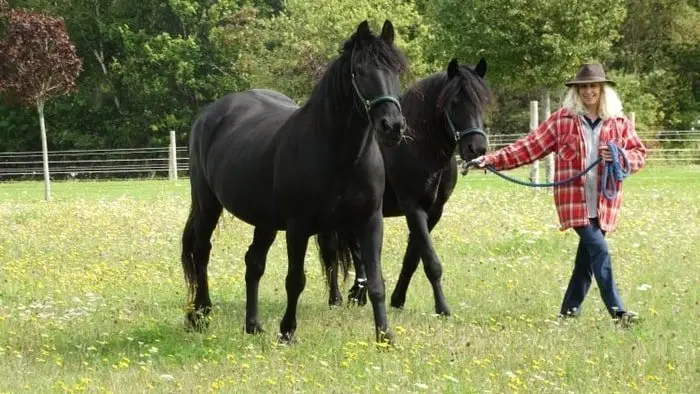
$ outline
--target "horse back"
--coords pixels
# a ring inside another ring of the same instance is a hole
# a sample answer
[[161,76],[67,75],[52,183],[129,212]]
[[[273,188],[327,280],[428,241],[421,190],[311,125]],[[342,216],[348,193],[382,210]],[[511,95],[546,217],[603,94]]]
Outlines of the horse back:
[[268,90],[255,89],[227,95],[210,105],[198,120],[191,138],[190,149],[196,154],[193,172],[199,172],[198,176],[204,177],[209,187],[223,206],[237,217],[249,223],[279,224],[275,214],[275,205],[272,198],[273,178],[273,161],[280,129],[298,107],[291,99],[279,93]]

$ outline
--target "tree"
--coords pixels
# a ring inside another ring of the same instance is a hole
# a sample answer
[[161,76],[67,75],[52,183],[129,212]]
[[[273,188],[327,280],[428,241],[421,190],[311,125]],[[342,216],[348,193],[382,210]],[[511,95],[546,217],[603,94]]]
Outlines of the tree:
[[[245,65],[251,74],[251,84],[256,87],[263,87],[277,90],[300,102],[307,98],[315,81],[324,71],[330,59],[336,55],[343,41],[349,37],[359,22],[366,19],[378,27],[388,16],[397,30],[397,46],[404,50],[411,61],[411,73],[408,79],[422,76],[435,69],[423,61],[423,41],[427,40],[429,27],[424,24],[413,0],[399,2],[391,0],[348,0],[324,1],[286,0],[283,11],[268,19],[261,19],[247,27],[256,31],[257,40],[250,40],[245,44],[249,47],[238,60],[241,66]],[[227,32],[232,35],[240,34],[237,27]]]
[[621,28],[621,38],[614,47],[615,59],[614,66],[629,74],[637,75],[642,82],[639,89],[652,93],[661,104],[663,111],[663,122],[666,127],[677,128],[690,127],[693,120],[700,117],[700,87],[698,83],[700,76],[700,10],[685,0],[627,0],[627,16]]
[[50,179],[48,161],[48,148],[44,115],[45,103],[52,98],[75,91],[77,87],[75,81],[82,68],[82,60],[76,55],[76,50],[67,33],[63,20],[45,14],[30,12],[23,9],[3,11],[6,22],[3,39],[0,43],[0,91],[5,99],[11,102],[36,107],[38,112],[41,134],[45,188],[45,199],[50,201]]
[[435,39],[429,42],[430,48],[426,49],[432,62],[446,63],[451,56],[466,61],[482,56],[488,60],[487,77],[498,98],[492,108],[491,127],[499,133],[513,133],[522,134],[528,130],[528,101],[549,98],[550,91],[563,92],[563,82],[572,77],[581,63],[588,61],[603,61],[607,59],[625,14],[624,0],[574,0],[570,1],[548,0],[435,0],[424,3],[425,15],[435,26]]
[[430,15],[437,27],[436,39],[433,48],[434,55],[443,60],[456,56],[465,59],[484,56],[489,63],[489,79],[516,91],[525,89],[558,87],[575,72],[580,63],[590,60],[605,60],[615,39],[619,36],[618,30],[625,16],[624,0],[534,0],[530,1],[520,0],[441,0],[431,2],[428,6]]

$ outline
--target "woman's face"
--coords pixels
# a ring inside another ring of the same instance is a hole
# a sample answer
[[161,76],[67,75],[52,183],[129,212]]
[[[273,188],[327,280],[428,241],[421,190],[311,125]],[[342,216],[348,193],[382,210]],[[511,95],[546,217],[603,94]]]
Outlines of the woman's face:
[[585,106],[590,109],[596,109],[599,105],[602,88],[602,84],[598,83],[590,83],[588,84],[582,84],[578,86],[578,92],[581,99],[584,105]]

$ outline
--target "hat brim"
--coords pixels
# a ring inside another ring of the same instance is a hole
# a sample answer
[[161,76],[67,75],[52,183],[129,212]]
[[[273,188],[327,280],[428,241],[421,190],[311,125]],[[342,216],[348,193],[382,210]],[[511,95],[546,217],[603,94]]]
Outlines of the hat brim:
[[591,79],[589,80],[572,80],[565,83],[565,86],[569,87],[575,85],[585,84],[598,83],[607,83],[613,86],[617,85],[614,81],[607,79]]

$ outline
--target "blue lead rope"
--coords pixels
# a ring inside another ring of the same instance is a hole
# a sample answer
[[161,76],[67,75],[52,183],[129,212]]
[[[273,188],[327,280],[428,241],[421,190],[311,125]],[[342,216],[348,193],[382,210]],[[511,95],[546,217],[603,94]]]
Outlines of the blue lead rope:
[[[611,199],[615,199],[618,193],[616,181],[622,182],[630,173],[630,163],[623,150],[619,149],[611,140],[607,145],[614,161],[605,163],[601,185],[601,191],[606,198]],[[567,179],[554,182],[544,183],[534,183],[520,180],[501,173],[492,166],[486,166],[485,168],[502,178],[514,183],[530,187],[550,187],[559,186],[568,183],[581,177],[594,168],[602,161],[601,157],[588,166],[581,172]],[[620,155],[624,164],[624,169],[620,162]],[[468,167],[477,163],[468,162]]]
[[[616,181],[622,182],[630,173],[630,163],[623,150],[618,148],[613,142],[609,142],[608,145],[613,161],[609,163],[605,163],[601,184],[601,191],[606,198],[611,200],[616,198],[618,194],[617,183]],[[620,162],[620,158],[621,156],[624,163],[624,169]]]

